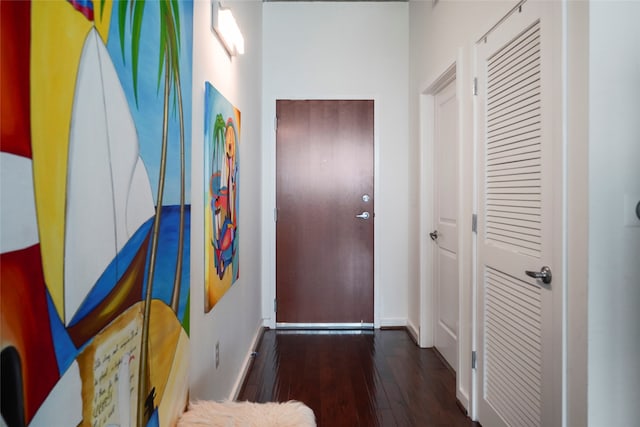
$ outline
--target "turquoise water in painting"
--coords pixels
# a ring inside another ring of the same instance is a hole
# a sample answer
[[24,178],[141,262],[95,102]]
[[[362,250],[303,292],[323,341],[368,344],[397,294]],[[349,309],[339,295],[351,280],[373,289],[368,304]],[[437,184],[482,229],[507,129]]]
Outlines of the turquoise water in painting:
[[[152,293],[152,298],[161,300],[170,305],[177,259],[179,220],[179,206],[163,206],[162,216],[154,283]],[[184,245],[180,297],[177,316],[182,324],[185,315],[190,284],[190,204],[185,209],[185,224]],[[149,257],[147,255],[147,261],[142,298],[143,299],[146,292]]]
[[[173,288],[175,269],[177,261],[177,250],[179,223],[179,206],[164,206],[162,210],[155,274],[151,298],[161,300],[166,304],[170,305]],[[112,291],[151,230],[154,218],[152,217],[141,226],[105,270],[85,299],[70,324],[74,325],[85,317]],[[60,319],[50,296],[47,291],[47,296],[52,335],[60,372],[64,372],[88,342],[80,348],[76,348],[69,337],[65,327]],[[185,225],[183,261],[183,266],[181,274],[181,286],[177,318],[182,324],[187,314],[190,285],[190,208],[188,204],[185,208]],[[149,269],[149,262],[151,247],[151,238],[147,252],[143,289],[138,299],[143,301],[146,291],[146,286]],[[113,277],[117,277],[115,283]]]
[[[165,206],[162,210],[155,274],[152,292],[152,298],[161,300],[170,305],[177,259],[179,220],[179,206]],[[129,264],[136,254],[153,226],[153,216],[143,224],[107,268],[92,290],[88,295],[69,325],[73,325],[83,318],[92,310],[112,291],[115,284],[111,281],[115,274],[119,281]],[[180,302],[177,316],[181,323],[184,318],[189,289],[190,241],[190,206],[185,206],[185,225],[183,263],[181,278]],[[144,299],[149,268],[151,245],[150,239],[145,269],[144,284],[140,300]]]

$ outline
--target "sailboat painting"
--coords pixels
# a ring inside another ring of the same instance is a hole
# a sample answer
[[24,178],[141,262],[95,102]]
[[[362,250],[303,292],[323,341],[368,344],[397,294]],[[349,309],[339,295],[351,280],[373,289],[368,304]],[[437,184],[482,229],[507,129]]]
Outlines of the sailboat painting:
[[191,120],[193,5],[191,1],[82,0],[1,2],[0,49],[2,56],[0,182],[2,186],[0,196],[0,337],[2,389],[2,425],[153,426],[173,425],[187,403],[189,347]]
[[239,169],[240,111],[236,108],[208,82],[205,82],[205,133],[204,137],[205,183],[205,299],[205,312],[209,312],[239,277],[239,253],[238,249],[239,235],[238,223],[239,205]]

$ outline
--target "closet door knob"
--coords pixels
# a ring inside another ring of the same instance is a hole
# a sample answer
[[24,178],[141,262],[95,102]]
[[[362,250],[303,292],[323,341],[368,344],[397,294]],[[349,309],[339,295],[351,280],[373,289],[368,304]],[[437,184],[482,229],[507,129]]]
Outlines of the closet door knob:
[[549,267],[545,266],[543,266],[539,272],[533,271],[525,271],[526,275],[530,277],[542,280],[543,284],[550,284],[552,280],[552,273]]

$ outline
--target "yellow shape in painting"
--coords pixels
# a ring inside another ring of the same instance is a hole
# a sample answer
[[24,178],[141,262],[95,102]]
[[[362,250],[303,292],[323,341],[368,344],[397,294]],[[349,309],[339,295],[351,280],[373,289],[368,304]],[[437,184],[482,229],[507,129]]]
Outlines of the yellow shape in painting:
[[104,0],[103,12],[101,15],[100,11],[101,5],[100,7],[101,0],[94,0],[94,14],[95,24],[96,28],[106,46],[108,39],[110,21],[112,10],[113,4],[113,0]]
[[[156,387],[159,418],[161,425],[175,425],[187,404],[189,381],[189,338],[171,309],[162,302],[154,299],[152,305],[150,332],[150,368],[151,384]],[[164,321],[160,321],[161,316]]]
[[[138,378],[141,372],[145,372],[147,368],[140,366],[142,349],[145,344],[140,341],[142,337],[144,302],[139,302],[132,306],[97,334],[77,358],[82,379],[83,419],[82,426],[101,425],[122,425],[127,420],[133,426],[137,409]],[[174,425],[187,404],[189,380],[189,339],[172,309],[160,300],[151,300],[148,347],[148,366],[150,377],[150,385],[155,388],[154,404],[158,406],[159,417],[161,425]],[[119,383],[121,374],[127,371],[128,384],[121,388]],[[121,365],[125,360],[129,361],[128,368]]]
[[[156,388],[156,403],[163,402],[161,406],[161,415],[166,409],[170,413],[173,405],[185,406],[188,386],[188,339],[184,339],[186,335],[175,313],[165,303],[159,300],[151,300],[151,307],[149,337],[149,363],[151,386]],[[161,418],[163,426],[165,420]],[[168,399],[164,398],[166,393]]]
[[205,312],[209,312],[221,298],[229,289],[232,283],[233,268],[230,266],[226,269],[222,279],[219,278],[216,271],[214,261],[214,254],[215,250],[211,243],[213,238],[212,221],[212,216],[211,207],[205,208],[205,237],[206,241],[205,278]]
[[[64,281],[63,277],[66,185],[68,150],[71,117],[78,66],[85,38],[93,25],[67,1],[34,1],[32,5],[31,60],[30,80],[31,88],[31,119],[34,183],[40,241],[45,280],[59,315],[65,322],[64,315]],[[104,6],[104,19],[100,19],[99,2],[96,2],[97,27],[103,40],[107,39],[112,3],[108,1]]]

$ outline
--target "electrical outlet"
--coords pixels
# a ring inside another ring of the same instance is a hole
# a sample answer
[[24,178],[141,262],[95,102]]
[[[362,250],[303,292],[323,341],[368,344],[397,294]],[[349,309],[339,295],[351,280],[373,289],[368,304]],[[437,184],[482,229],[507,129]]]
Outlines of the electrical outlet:
[[218,369],[220,361],[220,348],[219,341],[217,341],[215,347],[215,368]]

